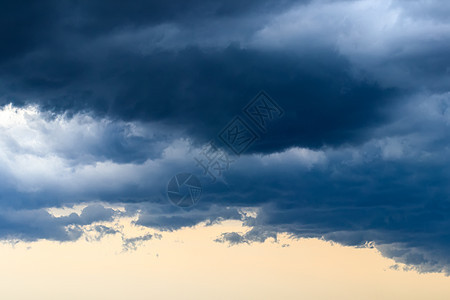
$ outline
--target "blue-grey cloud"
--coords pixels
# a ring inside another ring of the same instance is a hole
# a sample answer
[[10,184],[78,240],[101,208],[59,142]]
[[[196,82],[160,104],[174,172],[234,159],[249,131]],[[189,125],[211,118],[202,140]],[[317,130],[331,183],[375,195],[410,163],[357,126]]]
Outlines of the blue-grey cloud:
[[[58,217],[53,215],[44,209],[32,210],[1,210],[0,215],[0,239],[32,241],[43,239],[62,241],[71,241],[76,240],[82,236],[83,232],[81,226],[85,225],[89,225],[96,222],[111,221],[117,213],[113,210],[97,204],[88,206],[82,210],[81,214],[72,213],[68,216],[62,216]],[[106,234],[103,227],[96,228]]]
[[145,234],[145,235],[129,238],[122,238],[123,242],[123,250],[126,251],[132,251],[137,250],[138,246],[140,246],[143,242],[151,240],[154,238],[161,239],[162,236],[158,234]]
[[[247,1],[194,1],[166,2],[70,2],[43,1],[40,5],[6,4],[0,13],[0,37],[4,45],[0,51],[0,104],[13,104],[0,111],[0,234],[1,238],[71,240],[81,237],[83,226],[114,218],[114,211],[90,205],[82,214],[55,218],[45,208],[100,201],[125,206],[125,215],[138,216],[135,224],[165,230],[174,230],[204,222],[211,224],[227,219],[240,220],[253,228],[249,233],[226,233],[218,238],[219,242],[242,243],[262,242],[282,231],[297,237],[319,237],[358,247],[372,241],[385,255],[402,262],[419,266],[422,271],[447,270],[450,263],[448,172],[450,62],[449,49],[450,20],[445,13],[450,6],[439,1]],[[192,159],[204,142],[216,138],[218,133],[260,89],[266,90],[283,108],[286,114],[224,174],[225,183],[209,184]],[[171,176],[182,171],[196,173],[204,181],[204,195],[196,207],[184,211],[169,205],[164,197],[165,185]],[[116,229],[97,227],[99,235],[114,234]],[[243,211],[248,208],[256,209],[256,216],[247,217]],[[141,239],[125,241],[132,249]]]

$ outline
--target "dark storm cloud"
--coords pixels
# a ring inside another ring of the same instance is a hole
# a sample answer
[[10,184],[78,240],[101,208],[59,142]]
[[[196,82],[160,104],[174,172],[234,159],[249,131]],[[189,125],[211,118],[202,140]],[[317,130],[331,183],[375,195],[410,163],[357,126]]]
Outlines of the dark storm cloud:
[[[284,161],[279,154],[241,162],[233,168],[233,176],[227,176],[228,188],[216,188],[208,200],[244,206],[251,204],[260,208],[257,218],[246,218],[245,223],[254,229],[247,234],[227,233],[218,238],[219,242],[240,243],[250,243],[259,240],[264,241],[268,233],[285,232],[298,237],[316,237],[339,242],[346,245],[361,246],[373,241],[384,255],[405,263],[415,265],[421,271],[444,271],[449,273],[450,258],[448,254],[450,250],[450,190],[448,184],[450,180],[448,144],[450,140],[449,127],[449,98],[447,94],[439,96],[423,96],[398,109],[405,115],[402,119],[384,128],[379,136],[359,147],[351,148],[325,149],[323,158],[310,165],[303,165],[299,156],[286,156]],[[230,188],[234,193],[225,193]]]
[[[295,52],[289,53],[242,47],[237,44],[209,50],[198,46],[199,40],[185,41],[184,48],[151,51],[143,54],[135,51],[135,42],[111,44],[109,37],[115,35],[114,28],[125,28],[126,32],[136,31],[133,26],[148,26],[173,20],[178,27],[183,16],[197,24],[208,25],[208,17],[220,24],[223,13],[242,25],[242,31],[251,33],[265,24],[251,13],[258,11],[276,13],[275,7],[287,9],[290,3],[250,2],[246,4],[192,1],[194,3],[176,2],[172,4],[152,2],[142,7],[142,3],[126,4],[116,3],[82,2],[54,5],[53,22],[59,24],[46,39],[42,37],[40,45],[29,45],[23,54],[4,61],[0,70],[0,96],[2,103],[39,103],[44,109],[59,112],[93,111],[99,114],[127,120],[162,121],[180,130],[184,130],[186,135],[202,142],[210,139],[263,88],[286,109],[283,127],[275,127],[267,138],[269,142],[255,145],[254,150],[266,152],[281,150],[293,145],[316,147],[363,140],[365,130],[383,120],[382,110],[395,93],[395,88],[381,88],[373,81],[355,79],[350,73],[351,64],[333,49],[313,46],[300,57]],[[39,13],[29,10],[38,16],[36,23],[28,25],[29,35],[41,29]],[[217,25],[211,35],[222,35],[232,44],[234,37],[227,37],[227,31]],[[242,15],[250,14],[255,26],[245,25]],[[183,14],[185,5],[192,9]],[[79,27],[72,27],[66,24],[77,23]],[[199,17],[188,16],[191,11]],[[201,30],[193,25],[190,30]]]
[[[44,239],[62,241],[69,241],[76,240],[82,235],[83,231],[79,226],[91,224],[95,222],[107,221],[111,221],[114,215],[116,214],[114,210],[98,205],[87,206],[80,214],[73,213],[67,216],[56,217],[43,209],[35,210],[2,210],[0,213],[0,239],[8,239],[13,240],[18,239],[26,241],[34,241],[40,239]],[[94,229],[101,232],[106,230],[104,227],[98,227]],[[102,232],[104,234],[113,232]]]
[[[364,141],[368,135],[367,130],[387,120],[385,112],[399,93],[411,93],[411,88],[435,88],[441,91],[447,88],[448,68],[447,41],[433,40],[430,47],[420,47],[421,39],[407,41],[412,47],[400,55],[394,50],[402,46],[393,41],[393,56],[388,52],[373,66],[373,57],[340,50],[323,40],[333,41],[335,34],[339,34],[339,25],[333,28],[336,33],[325,28],[316,36],[307,36],[298,49],[287,43],[283,49],[271,50],[271,44],[281,43],[269,37],[261,44],[250,42],[246,36],[251,36],[271,25],[263,16],[288,11],[294,3],[250,2],[243,5],[232,2],[215,2],[190,1],[170,4],[163,2],[135,2],[125,5],[118,2],[77,2],[51,5],[51,15],[42,20],[38,9],[26,8],[33,15],[25,26],[28,35],[17,35],[17,41],[11,40],[6,47],[14,47],[14,58],[6,55],[0,70],[0,100],[4,103],[39,103],[44,109],[59,112],[93,111],[98,114],[126,120],[161,121],[185,132],[186,136],[202,142],[210,139],[263,88],[287,111],[282,123],[272,129],[264,144],[256,144],[252,150],[264,152],[278,151],[293,146],[317,147]],[[170,30],[163,24],[173,24],[176,34],[174,40],[160,45],[158,41],[170,35]],[[372,76],[354,76],[354,69],[361,67]],[[13,36],[15,25],[4,26],[7,33]],[[11,16],[19,15],[18,7],[13,6]],[[37,37],[35,42],[26,44],[19,41],[31,41],[30,36]],[[195,34],[211,27],[205,36]],[[209,46],[204,46],[204,40],[211,40]],[[120,161],[120,153],[112,154]],[[383,82],[383,88],[377,83],[378,79]],[[15,21],[22,23],[18,18],[10,17]],[[191,25],[182,25],[188,19]],[[228,19],[234,20],[236,24],[229,23]],[[393,79],[392,73],[399,75]]]
[[269,11],[276,12],[287,8],[295,3],[306,3],[310,1],[275,1],[265,0],[261,1],[253,0],[243,2],[236,0],[225,1],[221,0],[205,1],[200,0],[174,1],[149,1],[141,0],[125,3],[122,1],[115,0],[113,1],[73,1],[64,8],[68,9],[62,13],[76,11],[73,15],[79,18],[74,20],[73,25],[78,25],[81,30],[88,32],[106,31],[116,27],[131,26],[138,26],[166,22],[196,22],[200,19],[218,18],[225,17],[234,17],[245,14],[255,14]]
[[[115,53],[110,60],[99,65],[95,62],[81,71],[74,70],[73,76],[65,80],[65,73],[72,68],[82,68],[74,62],[61,62],[50,56],[29,61],[14,70],[33,68],[21,74],[20,92],[14,97],[22,99],[36,99],[44,108],[57,111],[90,109],[100,114],[108,114],[113,117],[128,120],[160,121],[184,131],[188,136],[204,141],[209,140],[251,100],[263,86],[280,104],[287,113],[283,119],[283,127],[274,127],[268,138],[271,142],[256,148],[262,151],[281,150],[293,145],[317,147],[327,144],[331,145],[362,139],[364,130],[381,122],[383,118],[382,109],[388,105],[395,94],[395,89],[382,89],[374,83],[354,79],[347,73],[350,67],[347,61],[332,51],[319,50],[303,57],[278,53],[268,53],[231,46],[225,49],[209,52],[194,47],[176,52],[163,52],[142,57],[123,53]],[[47,59],[55,74],[50,77],[41,66],[43,59]],[[56,87],[52,84],[61,80],[61,86]],[[102,74],[92,74],[99,67]],[[40,95],[34,95],[37,90]]]
[[[211,224],[227,219],[242,220],[253,229],[248,233],[226,233],[218,238],[218,242],[243,243],[262,242],[285,231],[297,237],[322,237],[348,245],[360,246],[372,240],[385,255],[407,263],[419,265],[422,270],[445,270],[450,263],[448,173],[449,113],[449,21],[444,13],[449,7],[438,2],[336,1],[287,2],[271,1],[191,1],[161,2],[57,2],[45,1],[38,5],[5,4],[1,9],[0,102],[18,105],[36,103],[45,111],[65,114],[69,119],[87,113],[97,122],[113,122],[90,137],[68,131],[76,142],[70,142],[66,132],[54,135],[49,124],[33,126],[33,132],[52,132],[46,136],[50,150],[31,153],[49,164],[49,173],[30,173],[20,155],[36,150],[11,138],[4,141],[3,164],[13,158],[22,168],[2,167],[0,174],[3,212],[0,216],[0,235],[5,238],[75,240],[82,234],[80,227],[99,220],[111,220],[111,211],[90,207],[80,216],[54,217],[41,208],[97,200],[126,204],[127,214],[139,216],[135,224],[166,230],[174,230],[204,222]],[[174,142],[182,136],[199,144],[213,138],[262,89],[266,90],[284,109],[285,114],[248,153],[262,153],[266,155],[244,156],[225,177],[229,185],[205,185],[204,195],[198,207],[185,211],[163,204],[160,194],[171,175],[190,168],[185,159],[190,153]],[[154,135],[129,135],[131,122],[137,121],[146,132],[157,121],[159,133]],[[258,208],[258,217],[244,217],[241,208]],[[70,161],[61,166],[52,157]],[[98,226],[100,232],[115,232]],[[127,241],[133,246],[139,239]]]
[[0,49],[0,64],[10,59],[23,55],[28,51],[36,47],[39,47],[43,42],[49,38],[53,28],[56,24],[55,16],[55,9],[53,1],[45,1],[31,2],[26,4],[12,1],[2,1],[0,13],[0,38],[2,45]]
[[[0,22],[0,38],[2,45],[0,52],[0,62],[23,55],[28,52],[48,46],[52,46],[65,39],[69,35],[82,36],[98,36],[119,28],[147,26],[167,22],[177,22],[194,23],[206,19],[237,16],[250,13],[256,14],[268,11],[274,12],[286,9],[294,4],[309,1],[234,1],[223,1],[219,0],[211,1],[192,0],[184,1],[146,1],[140,0],[126,3],[122,1],[67,1],[45,0],[38,3],[24,3],[9,1],[1,1]],[[71,41],[75,44],[69,45],[67,50],[76,45],[76,41]]]
[[127,213],[135,213],[138,208],[139,210],[139,217],[135,224],[163,230],[167,230],[171,231],[186,227],[194,226],[202,222],[206,222],[207,225],[216,224],[224,220],[241,220],[243,216],[239,209],[234,207],[229,207],[223,206],[224,202],[217,205],[211,205],[211,203],[196,207],[188,211],[183,211],[176,207],[172,207],[165,205],[148,205],[142,203],[138,205],[129,204],[127,208]]
[[[401,113],[403,117],[390,124],[378,129],[371,140],[362,145],[353,147],[325,148],[319,151],[294,148],[287,152],[261,156],[242,156],[237,163],[232,165],[225,178],[227,185],[219,183],[209,184],[204,181],[204,194],[198,206],[189,211],[159,211],[152,208],[144,211],[137,224],[152,227],[171,229],[194,225],[207,220],[233,219],[240,220],[253,229],[246,233],[224,233],[215,241],[232,244],[262,242],[269,238],[276,239],[277,233],[287,233],[295,237],[316,237],[358,247],[364,246],[371,242],[385,255],[398,261],[416,266],[419,271],[444,271],[449,273],[450,230],[450,171],[446,166],[450,165],[448,145],[450,140],[450,99],[448,93],[441,95],[421,95],[396,109],[396,114]],[[245,216],[240,210],[249,207],[257,208],[257,217]],[[222,207],[229,207],[233,210],[224,211]],[[235,209],[235,215],[229,215]]]

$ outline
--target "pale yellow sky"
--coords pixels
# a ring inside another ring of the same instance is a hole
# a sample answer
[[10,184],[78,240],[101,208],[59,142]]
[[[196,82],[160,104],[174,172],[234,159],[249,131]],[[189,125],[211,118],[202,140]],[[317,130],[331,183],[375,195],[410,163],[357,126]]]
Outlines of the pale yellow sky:
[[[64,243],[44,241],[29,243],[20,243],[13,246],[6,244],[0,245],[0,299],[6,299],[450,299],[450,278],[440,274],[419,274],[414,271],[398,271],[388,268],[396,262],[382,257],[375,249],[358,249],[336,245],[316,239],[289,240],[286,236],[282,236],[279,242],[267,241],[263,244],[243,245],[230,247],[213,241],[221,232],[249,230],[242,227],[239,222],[228,222],[224,224],[207,227],[199,226],[170,233],[165,232],[161,240],[154,239],[143,243],[136,251],[123,251],[121,239],[118,235],[105,238],[99,242],[87,242],[84,238],[76,242]],[[142,234],[141,229],[127,227],[123,221],[126,231],[130,234]],[[290,247],[281,247],[287,243]]]

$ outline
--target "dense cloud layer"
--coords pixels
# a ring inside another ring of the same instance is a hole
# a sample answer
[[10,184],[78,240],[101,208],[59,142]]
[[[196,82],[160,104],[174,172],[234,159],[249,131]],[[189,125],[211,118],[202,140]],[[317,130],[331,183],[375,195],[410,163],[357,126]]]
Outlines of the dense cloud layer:
[[[56,5],[53,30],[41,29],[49,35],[39,39],[41,44],[22,49],[25,53],[3,61],[0,74],[3,84],[2,102],[37,103],[56,112],[88,110],[128,120],[161,121],[186,131],[189,136],[201,141],[208,140],[260,90],[266,89],[287,111],[284,128],[275,128],[271,134],[272,143],[256,146],[255,150],[267,152],[284,149],[294,145],[314,147],[364,140],[366,129],[377,124],[386,117],[382,112],[393,97],[404,92],[388,83],[381,87],[373,79],[354,75],[351,60],[355,53],[340,53],[346,51],[345,45],[353,41],[335,43],[333,33],[326,26],[318,29],[324,34],[313,38],[305,32],[303,24],[298,24],[299,30],[295,37],[286,23],[292,24],[282,11],[279,17],[268,3],[259,15],[260,4],[249,5],[252,10],[226,9],[231,15],[215,17],[215,13],[204,13],[209,10],[220,11],[223,6],[234,7],[230,4],[212,4],[208,2],[189,6],[196,15],[188,17],[189,13],[176,17],[170,12],[177,11],[177,5],[153,4],[146,10],[138,5],[124,8],[119,15],[115,12],[113,3],[103,10],[91,4],[68,10]],[[296,3],[293,12],[306,10],[306,19],[311,8]],[[38,19],[33,27],[37,31],[50,21],[42,22]],[[272,4],[286,9],[294,5]],[[320,3],[331,12],[334,6]],[[70,26],[76,19],[79,25],[75,28]],[[274,35],[273,30],[279,30],[280,36]],[[293,45],[286,41],[296,41]]]
[[[193,1],[77,2],[44,1],[26,6],[8,3],[0,12],[0,102],[3,106],[0,111],[0,238],[73,240],[80,237],[84,226],[110,220],[119,213],[97,205],[70,217],[55,217],[44,209],[99,201],[124,205],[127,216],[137,215],[136,224],[166,230],[174,230],[206,221],[212,223],[225,219],[242,220],[254,228],[249,234],[225,233],[216,240],[233,244],[276,239],[277,232],[287,232],[295,236],[324,237],[344,244],[360,246],[371,240],[387,256],[419,266],[424,271],[448,269],[450,262],[448,171],[450,57],[448,53],[450,32],[449,5],[430,1],[246,1]],[[193,158],[203,143],[216,137],[220,131],[261,90],[266,90],[286,112],[226,173],[223,181],[212,185],[195,164]],[[168,204],[163,193],[168,180],[178,172],[195,172],[204,182],[204,194],[198,206],[188,210],[181,210]],[[132,250],[139,242],[153,238],[149,235],[123,242]],[[114,229],[97,227],[99,234],[116,234]],[[253,209],[258,213],[247,215],[245,209]]]

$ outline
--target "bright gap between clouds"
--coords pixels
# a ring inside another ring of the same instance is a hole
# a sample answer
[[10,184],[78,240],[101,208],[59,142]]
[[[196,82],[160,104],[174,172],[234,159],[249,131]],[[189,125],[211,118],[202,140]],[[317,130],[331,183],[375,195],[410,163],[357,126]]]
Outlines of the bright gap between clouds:
[[[101,193],[118,193],[126,197],[125,191],[131,187],[143,191],[153,191],[151,184],[165,186],[161,178],[171,178],[173,172],[184,169],[192,163],[194,155],[201,150],[194,148],[189,137],[184,137],[157,123],[113,121],[106,118],[98,118],[86,113],[79,113],[70,117],[64,114],[57,115],[42,111],[37,106],[15,107],[11,104],[0,108],[0,175],[7,180],[3,184],[22,193],[51,192],[73,200],[79,197],[91,201],[95,200],[95,195]],[[264,165],[275,165],[281,163],[294,162],[308,168],[326,161],[324,152],[300,148],[292,148],[283,152],[261,156],[247,157]]]

